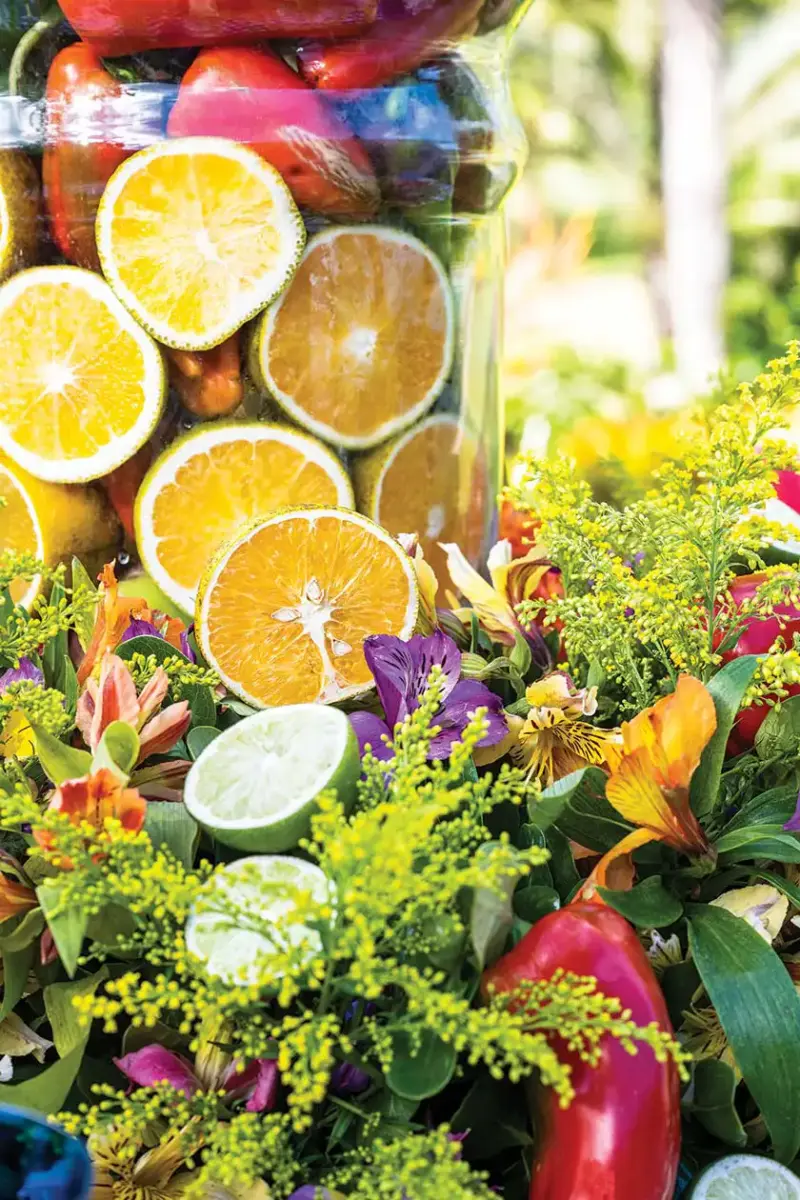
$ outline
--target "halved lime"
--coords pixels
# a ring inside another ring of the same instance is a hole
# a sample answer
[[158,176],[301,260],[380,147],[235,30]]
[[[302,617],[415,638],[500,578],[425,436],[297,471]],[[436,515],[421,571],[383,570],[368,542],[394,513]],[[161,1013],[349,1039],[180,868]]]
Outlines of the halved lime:
[[319,933],[291,917],[301,897],[309,893],[319,905],[333,904],[333,889],[324,873],[317,867],[301,859],[276,855],[247,857],[217,869],[211,878],[209,890],[190,912],[185,931],[187,950],[204,962],[206,972],[233,984],[254,984],[263,978],[267,956],[289,948],[300,948],[309,962],[322,952],[322,943]]
[[690,1193],[691,1200],[800,1200],[800,1179],[785,1167],[768,1158],[749,1154],[735,1154],[726,1157],[709,1166],[698,1176]]
[[333,789],[346,808],[352,803],[360,770],[358,743],[351,723],[340,710],[315,704],[301,704],[265,710],[234,725],[212,741],[188,773],[184,794],[185,807],[198,823],[225,844],[241,850],[276,853],[295,847],[301,838],[308,835],[320,792]]

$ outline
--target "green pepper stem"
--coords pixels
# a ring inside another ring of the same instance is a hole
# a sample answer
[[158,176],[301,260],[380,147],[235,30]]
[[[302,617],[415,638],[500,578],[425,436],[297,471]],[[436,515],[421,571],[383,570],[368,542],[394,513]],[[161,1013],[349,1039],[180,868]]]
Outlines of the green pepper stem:
[[44,13],[23,35],[15,48],[9,68],[8,81],[8,91],[11,96],[16,96],[20,94],[20,85],[25,65],[29,56],[47,32],[56,27],[65,19],[58,4],[54,3]]

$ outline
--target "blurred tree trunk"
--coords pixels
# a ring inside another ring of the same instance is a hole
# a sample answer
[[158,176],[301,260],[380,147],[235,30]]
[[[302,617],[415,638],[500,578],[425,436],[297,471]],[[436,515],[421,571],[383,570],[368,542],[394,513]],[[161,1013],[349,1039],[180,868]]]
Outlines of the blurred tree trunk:
[[661,166],[665,231],[665,282],[678,374],[689,389],[702,391],[724,360],[722,305],[729,269],[729,247],[726,223],[727,161],[724,126],[722,0],[661,0],[663,19],[661,90]]

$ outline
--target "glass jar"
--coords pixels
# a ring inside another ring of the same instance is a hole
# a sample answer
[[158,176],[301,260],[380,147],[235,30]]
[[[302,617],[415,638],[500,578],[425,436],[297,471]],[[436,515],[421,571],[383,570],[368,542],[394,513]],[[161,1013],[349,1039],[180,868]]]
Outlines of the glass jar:
[[[19,30],[4,33],[9,81],[0,112],[0,188],[4,239],[0,260],[0,322],[8,331],[0,362],[0,474],[10,502],[0,514],[0,543],[53,561],[77,554],[92,562],[122,551],[119,561],[146,572],[179,610],[188,611],[209,556],[239,525],[267,509],[323,502],[356,507],[395,534],[415,534],[441,583],[447,583],[442,543],[458,543],[473,563],[482,561],[494,535],[495,499],[501,484],[503,437],[499,385],[505,255],[503,202],[524,160],[524,139],[508,96],[507,63],[510,35],[530,0],[232,0],[219,11],[178,0],[64,0],[61,13],[28,11]],[[269,163],[269,237],[249,189],[255,161]],[[141,394],[160,390],[155,377],[164,361],[169,385],[166,400]],[[72,369],[77,344],[84,373]],[[37,589],[19,584],[19,599]],[[50,272],[20,275],[34,265]]]

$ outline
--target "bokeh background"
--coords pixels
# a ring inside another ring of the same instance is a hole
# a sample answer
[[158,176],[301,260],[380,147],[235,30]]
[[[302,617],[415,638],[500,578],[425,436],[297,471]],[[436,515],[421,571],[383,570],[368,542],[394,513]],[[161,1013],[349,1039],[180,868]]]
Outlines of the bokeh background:
[[684,405],[700,393],[714,399],[729,383],[753,377],[800,329],[800,3],[789,0],[545,0],[536,0],[518,33],[513,62],[513,90],[531,147],[526,174],[509,201],[511,261],[508,277],[504,377],[509,449],[567,450],[587,469],[643,477],[666,450]]

